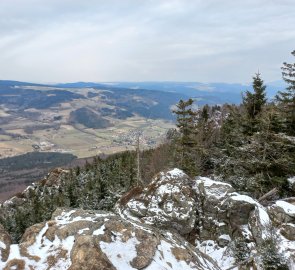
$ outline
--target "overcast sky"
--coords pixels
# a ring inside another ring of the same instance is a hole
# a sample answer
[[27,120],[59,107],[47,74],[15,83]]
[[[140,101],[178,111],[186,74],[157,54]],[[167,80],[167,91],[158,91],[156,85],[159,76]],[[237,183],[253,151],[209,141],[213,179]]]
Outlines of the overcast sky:
[[285,61],[294,61],[290,53],[295,47],[295,0],[102,0],[0,0],[0,79],[6,79],[39,82],[102,81],[189,81],[212,82],[250,82],[253,74],[259,69],[266,82],[281,79],[280,65]]

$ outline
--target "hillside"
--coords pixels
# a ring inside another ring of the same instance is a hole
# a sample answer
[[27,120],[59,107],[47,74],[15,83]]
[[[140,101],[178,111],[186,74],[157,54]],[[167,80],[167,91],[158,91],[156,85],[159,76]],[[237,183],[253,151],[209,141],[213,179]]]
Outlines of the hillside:
[[2,202],[10,197],[15,194],[24,190],[27,186],[31,184],[35,181],[39,180],[46,176],[48,172],[56,167],[63,166],[69,167],[74,161],[76,161],[76,157],[71,154],[50,152],[31,152],[25,154],[7,158],[0,159],[0,171],[1,175],[0,178],[0,202]]
[[[90,269],[94,268],[120,270],[145,269],[154,270],[159,269],[170,270],[187,269],[215,270],[240,269],[253,269],[263,270],[270,266],[280,269],[293,269],[295,261],[294,255],[295,249],[294,235],[295,219],[295,209],[294,198],[274,201],[266,207],[251,197],[237,193],[231,185],[204,177],[191,178],[178,169],[159,173],[144,189],[135,188],[123,195],[116,204],[113,212],[63,208],[57,209],[49,220],[32,226],[27,229],[19,244],[12,243],[11,236],[0,226],[0,266],[5,269],[16,267],[20,269]],[[33,191],[39,189],[35,184],[22,193],[22,197],[12,199],[4,203],[1,210],[7,217],[15,210],[19,213],[26,204],[26,198],[30,198]],[[63,178],[55,173],[47,178],[45,185],[52,188]],[[43,201],[44,196],[38,198]]]

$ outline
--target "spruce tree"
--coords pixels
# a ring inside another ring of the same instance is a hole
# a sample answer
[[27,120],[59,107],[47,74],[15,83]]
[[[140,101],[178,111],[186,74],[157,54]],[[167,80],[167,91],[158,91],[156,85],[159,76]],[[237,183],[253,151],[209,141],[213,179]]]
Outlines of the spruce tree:
[[177,126],[179,130],[180,136],[177,143],[180,148],[176,150],[178,152],[176,157],[178,165],[190,175],[194,175],[198,173],[196,164],[194,154],[193,154],[197,144],[196,139],[196,126],[195,121],[196,113],[192,109],[193,101],[194,100],[190,99],[186,101],[180,100],[177,105],[177,109],[173,111],[177,116]]
[[261,112],[263,107],[266,103],[266,91],[265,93],[266,87],[262,79],[261,78],[261,74],[257,72],[253,78],[253,82],[252,85],[254,92],[246,91],[245,96],[243,96],[243,104],[246,110],[247,114],[249,118],[253,119]]
[[257,117],[261,114],[263,107],[266,103],[266,86],[265,86],[260,73],[256,73],[253,77],[253,81],[252,85],[253,89],[253,92],[247,91],[246,92],[244,97],[243,95],[243,105],[246,111],[246,113],[247,119],[246,119],[244,124],[245,128],[245,132],[250,134],[256,131],[257,131],[257,126],[258,122]]
[[[295,63],[288,63],[284,62],[283,64],[282,71],[282,76],[284,80],[288,85],[288,86],[284,92],[283,91],[279,91],[277,96],[276,97],[280,104],[286,117],[286,131],[291,135],[295,135]],[[291,54],[295,57],[295,49]]]

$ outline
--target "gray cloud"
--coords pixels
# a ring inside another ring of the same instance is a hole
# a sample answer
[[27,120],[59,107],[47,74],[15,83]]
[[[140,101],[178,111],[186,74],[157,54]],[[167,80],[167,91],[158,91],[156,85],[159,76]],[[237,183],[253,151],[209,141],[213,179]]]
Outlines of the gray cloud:
[[295,47],[295,6],[292,0],[235,0],[112,0],[105,1],[95,0],[52,0],[48,1],[30,0],[2,0],[0,4],[0,78],[42,82],[73,81],[135,81],[150,80],[247,82],[259,67],[266,81],[280,79],[280,66],[283,61],[293,60],[289,54]]

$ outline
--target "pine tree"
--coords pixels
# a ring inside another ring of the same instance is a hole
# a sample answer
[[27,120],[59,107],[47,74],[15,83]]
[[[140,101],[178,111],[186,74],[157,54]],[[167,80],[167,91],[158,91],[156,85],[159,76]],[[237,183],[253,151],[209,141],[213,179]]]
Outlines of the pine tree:
[[198,171],[195,160],[195,157],[193,153],[196,148],[197,143],[196,138],[196,126],[195,121],[196,113],[192,109],[193,101],[194,100],[190,99],[186,101],[180,100],[177,105],[177,109],[173,111],[177,116],[177,126],[179,130],[180,136],[178,139],[177,143],[179,147],[176,159],[177,159],[177,162],[181,169],[185,170],[187,174],[193,175],[197,175]]
[[263,107],[266,103],[266,86],[265,86],[260,73],[256,73],[253,77],[253,81],[252,85],[254,92],[246,91],[245,96],[243,96],[243,105],[246,110],[247,116],[247,121],[245,122],[246,132],[247,133],[248,132],[252,133],[256,131],[258,120],[257,122],[257,117],[259,116],[262,111]]
[[[278,94],[276,97],[282,107],[282,109],[286,116],[286,130],[289,134],[294,135],[295,133],[295,63],[288,63],[284,62],[283,64],[282,71],[282,76],[284,80],[288,85],[285,92],[281,91],[280,90]],[[295,57],[295,49],[291,54]]]

